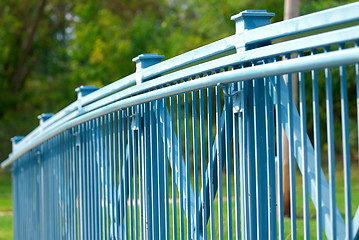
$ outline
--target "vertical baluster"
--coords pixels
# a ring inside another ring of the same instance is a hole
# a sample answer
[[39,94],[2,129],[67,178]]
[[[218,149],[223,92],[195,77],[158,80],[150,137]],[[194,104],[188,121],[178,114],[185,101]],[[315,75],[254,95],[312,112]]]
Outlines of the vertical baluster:
[[177,127],[178,133],[177,131],[178,141],[178,151],[177,149],[178,157],[178,161],[179,171],[178,169],[179,185],[178,187],[179,191],[179,196],[180,204],[179,208],[180,214],[180,239],[183,240],[184,238],[184,228],[183,209],[184,211],[183,204],[183,175],[182,170],[183,172],[182,165],[182,158],[181,160],[182,154],[182,129],[181,124],[182,124],[181,120],[182,116],[181,111],[181,95],[177,95]]
[[[331,236],[328,237],[331,239],[335,239],[336,235],[336,215],[335,184],[335,157],[334,134],[333,110],[332,82],[332,78],[331,69],[325,67],[326,89],[326,114],[327,128],[328,150],[328,162],[329,182],[330,204],[330,212],[331,222],[330,220],[331,226],[330,225],[331,232]],[[325,47],[325,52],[327,52],[331,49]]]
[[[63,157],[63,164],[64,188],[64,199],[63,197],[64,203],[64,233],[63,238],[71,239],[70,238],[68,230],[68,212],[69,208],[68,201],[69,200],[68,189],[69,182],[68,177],[69,170],[68,167],[68,156],[67,154],[68,150],[67,131],[64,131],[63,136],[63,146],[64,150]],[[40,172],[39,151],[37,147],[36,152],[37,150],[38,165],[37,178],[38,190],[37,203],[39,226],[41,223],[41,219],[40,214],[41,216],[40,203]],[[39,230],[39,232],[37,238],[41,240],[41,235]]]
[[[69,230],[69,221],[68,217],[69,207],[69,193],[68,188],[69,184],[69,180],[68,173],[69,175],[68,160],[69,162],[68,156],[68,152],[69,148],[68,143],[68,131],[65,131],[63,136],[64,152],[63,158],[64,164],[64,206],[65,210],[64,215],[64,223],[65,225],[64,234],[63,238],[70,239]],[[41,220],[40,213],[41,212],[40,207],[41,205],[39,200],[40,198],[40,190],[39,188],[38,197],[38,206],[37,206],[39,217],[39,224],[41,224]],[[40,188],[40,171],[38,171],[38,177],[39,185],[38,187]],[[40,162],[39,153],[37,154],[38,160],[38,167],[40,167]],[[38,239],[41,239],[41,235],[39,232]],[[39,151],[38,148],[37,151]]]
[[128,156],[126,137],[126,130],[127,132],[126,125],[126,110],[121,110],[122,116],[122,149],[123,157],[122,159],[123,163],[121,169],[122,172],[123,170],[122,182],[123,180],[123,199],[124,219],[124,229],[125,227],[124,233],[124,237],[125,239],[129,239],[128,226],[128,211],[127,203],[128,195],[128,190],[127,173],[127,163],[129,155]]
[[93,219],[93,208],[92,203],[93,199],[92,192],[93,194],[92,186],[93,188],[92,179],[92,173],[91,169],[92,161],[91,154],[92,148],[90,147],[91,137],[90,133],[91,133],[90,129],[91,129],[90,125],[90,121],[85,122],[86,130],[86,155],[87,155],[85,160],[86,162],[86,178],[87,198],[87,210],[88,214],[87,219],[87,224],[88,238],[92,239],[94,238],[93,231],[94,230],[93,225],[94,220]]
[[247,106],[243,115],[244,115],[245,134],[244,139],[245,153],[244,155],[245,167],[247,174],[247,186],[248,202],[246,206],[249,212],[248,215],[248,225],[249,229],[248,232],[249,238],[253,239],[257,239],[257,220],[256,195],[255,160],[255,149],[254,142],[255,144],[254,131],[254,125],[253,90],[253,81],[246,81],[244,83],[247,93]]
[[87,160],[88,164],[88,178],[87,185],[89,190],[88,195],[89,206],[90,216],[89,220],[89,225],[90,239],[94,239],[95,235],[94,230],[95,232],[94,222],[95,224],[94,207],[94,184],[93,177],[94,179],[93,172],[93,161],[94,163],[93,156],[93,151],[92,132],[93,125],[92,124],[92,120],[91,120],[87,122],[87,152],[88,156]]
[[102,229],[101,234],[104,240],[105,238],[106,240],[106,214],[105,210],[106,206],[106,202],[105,195],[106,197],[105,187],[106,187],[105,182],[105,178],[104,160],[104,135],[103,131],[104,127],[104,116],[101,116],[100,121],[99,131],[100,137],[100,148],[99,146],[100,152],[100,159],[101,179],[102,189],[101,200],[102,216],[101,221],[102,219]]
[[[72,239],[72,188],[72,170],[71,159],[72,161],[71,154],[71,135],[70,133],[71,129],[67,129],[69,130],[66,130],[66,146],[67,150],[66,154],[67,162],[67,177],[68,181],[67,190],[68,192],[67,197],[68,195],[67,204],[67,220],[68,218],[67,225],[67,231],[68,229],[67,239],[73,240]],[[40,220],[41,228],[40,239],[43,239],[43,231],[42,229],[44,224],[43,221],[44,221],[43,216],[43,198],[42,200],[43,194],[43,188],[42,190],[43,182],[43,175],[42,170],[43,166],[41,149],[41,145],[40,145],[38,150],[40,155],[39,154],[40,168],[40,197],[39,195],[40,201]]]
[[153,222],[152,229],[152,239],[159,239],[159,229],[158,218],[159,220],[158,211],[158,183],[157,160],[157,155],[156,151],[157,147],[156,130],[156,117],[155,119],[156,111],[156,107],[155,102],[150,102],[150,158],[150,165],[151,173],[150,171],[151,190],[152,188],[151,200],[152,204],[149,206],[153,209],[151,217],[152,217],[152,224]]
[[[202,229],[203,239],[207,239],[207,203],[207,193],[205,190],[206,172],[205,151],[205,131],[204,100],[204,90],[200,89],[199,93],[200,109],[200,128],[201,150],[200,148],[201,154],[201,181],[202,195],[203,205],[201,206],[202,210]],[[197,117],[196,114],[195,117]],[[210,141],[210,139],[207,140]]]
[[[45,212],[47,212],[49,216],[50,213],[48,209],[48,201],[47,201],[49,193],[47,190],[47,185],[49,180],[48,177],[48,173],[47,169],[48,163],[47,158],[48,152],[47,145],[47,141],[43,143],[42,150],[43,156],[42,154],[43,160],[43,180],[44,178],[43,185],[43,202],[44,206],[43,210],[44,214],[44,227],[43,225],[44,231],[44,238],[50,237],[48,236],[49,228],[49,221],[45,221]],[[23,233],[25,229],[23,226],[23,222],[21,220],[21,224],[19,226],[21,233],[20,235],[22,239],[23,237]],[[19,164],[19,171],[21,171],[20,164],[22,161]],[[21,206],[23,205],[20,205],[20,212],[21,210]],[[18,173],[21,174],[21,172]],[[23,192],[22,190],[21,193]]]
[[[198,195],[199,191],[198,184],[198,157],[197,136],[197,96],[196,91],[192,91],[192,119],[193,129],[192,127],[193,133],[193,154],[194,174],[194,181],[195,189],[194,194],[195,200],[194,198],[195,208],[194,206],[195,212],[193,213],[194,217],[194,220],[191,226],[195,225],[195,230],[193,238],[196,240],[199,239],[199,231],[200,227],[199,226],[198,205]],[[190,193],[188,188],[188,190],[188,197]]]
[[276,110],[275,114],[276,118],[276,140],[277,162],[277,197],[278,219],[278,224],[279,240],[284,240],[284,234],[283,199],[283,191],[282,164],[282,151],[281,136],[282,132],[281,115],[281,83],[280,79],[282,79],[278,76],[274,76],[276,92],[275,90],[275,94],[276,100],[275,106]]
[[[316,235],[318,240],[322,240],[322,221],[321,194],[321,157],[320,134],[320,122],[319,113],[320,109],[319,106],[318,83],[318,75],[316,70],[312,70],[311,75],[312,73],[312,85],[313,107],[313,115],[314,119],[313,123],[314,131],[314,137],[315,159],[314,157],[315,165],[315,174],[317,202],[316,203],[317,206],[316,211],[316,230],[317,234]],[[314,49],[310,54],[315,55]],[[309,234],[309,228],[308,230],[308,236]],[[308,184],[308,182],[305,183]],[[308,220],[309,223],[309,217]]]
[[185,198],[187,217],[187,239],[191,239],[191,222],[190,201],[190,160],[189,139],[189,120],[188,99],[188,93],[185,93],[184,96],[184,115],[185,139],[184,138],[185,146],[185,151],[186,165],[185,163],[186,169],[186,191]]
[[108,204],[109,204],[108,208],[110,219],[108,226],[109,226],[109,234],[111,239],[115,238],[114,237],[114,228],[113,207],[113,188],[114,190],[113,181],[113,163],[114,159],[113,140],[113,113],[109,113],[108,116],[108,127],[107,125],[108,133],[108,176],[109,188],[108,193],[109,191],[108,198]]
[[[224,117],[225,123],[225,146],[226,168],[226,177],[227,199],[227,223],[228,235],[228,239],[232,239],[233,236],[232,231],[232,214],[231,183],[231,158],[230,147],[232,135],[231,134],[230,129],[232,125],[230,114],[231,113],[230,106],[229,96],[225,95],[224,98],[224,103],[225,113]],[[227,85],[224,86],[224,91],[225,93],[229,93],[229,89]]]
[[[49,196],[47,199],[49,200],[49,210],[50,214],[49,223],[49,237],[54,238],[54,221],[53,223],[54,218],[53,197],[53,188],[50,188],[50,186],[54,186],[53,183],[53,170],[52,166],[53,160],[53,150],[52,146],[53,138],[49,139],[48,149],[50,154],[49,153],[48,160],[48,172],[49,170],[48,176],[48,180],[49,180],[48,184],[48,188]],[[25,197],[28,198],[28,189],[29,191],[28,183],[26,167],[27,163],[24,167],[25,176],[24,180],[26,181],[26,188],[25,193],[26,193]],[[29,205],[27,200],[25,205],[26,207],[25,211],[26,221],[25,223],[27,223],[28,217],[28,213]],[[26,229],[26,233],[25,240],[28,235],[29,231],[29,224],[25,224]],[[29,159],[29,157],[27,154],[27,159],[26,163]]]
[[273,90],[271,82],[269,78],[264,78],[264,87],[265,107],[266,131],[266,139],[267,161],[267,186],[268,192],[267,196],[268,202],[268,219],[269,225],[268,223],[269,233],[269,239],[277,239],[276,208],[276,197],[275,190],[276,192],[275,183],[275,153],[274,144],[273,140],[275,139],[274,134],[273,104],[272,100],[271,95],[273,96]]
[[114,234],[114,238],[117,239],[119,238],[118,231],[119,220],[118,211],[118,166],[117,166],[119,161],[118,154],[118,112],[114,112],[113,114],[112,112],[113,125],[113,129],[112,133],[113,137],[113,169],[112,171],[114,175],[113,180],[113,196],[112,200],[113,206],[113,214]]
[[82,123],[80,129],[81,143],[82,173],[82,204],[83,230],[83,235],[84,239],[88,238],[88,230],[87,226],[88,222],[88,216],[87,197],[87,187],[86,180],[87,174],[86,169],[87,165],[86,156],[87,149],[86,148],[86,130],[85,123]]
[[107,126],[108,132],[108,162],[108,207],[109,221],[108,226],[109,230],[109,239],[113,239],[114,237],[114,228],[113,207],[113,190],[114,186],[113,181],[113,162],[114,158],[113,151],[114,153],[113,146],[113,115],[114,114],[111,113],[107,114],[108,120],[107,124],[109,125]]
[[93,167],[94,175],[94,187],[95,191],[94,191],[95,219],[95,227],[95,238],[100,239],[101,239],[100,229],[100,224],[101,224],[100,220],[101,212],[100,202],[101,191],[100,193],[101,182],[99,177],[100,175],[99,157],[98,140],[99,142],[98,127],[99,129],[98,123],[99,119],[97,118],[93,120],[92,141],[94,163]]
[[[50,200],[51,206],[51,220],[50,218],[51,224],[51,237],[54,238],[56,237],[55,233],[56,229],[55,220],[56,222],[55,213],[56,215],[55,208],[55,189],[56,189],[54,173],[55,171],[54,167],[55,163],[55,158],[56,154],[55,152],[54,143],[55,139],[51,138],[50,150],[51,152],[50,162],[50,167],[49,171],[50,171],[51,186],[50,190],[51,194]],[[27,196],[29,199],[29,186],[28,171],[28,167],[25,167],[27,176],[26,178],[27,182],[26,184],[27,186]],[[26,210],[27,214],[28,221],[29,219],[29,213],[30,205],[28,200],[27,202],[27,206]],[[27,231],[26,235],[28,236],[29,234],[30,226],[27,226]],[[28,158],[27,162],[27,164],[29,160]]]
[[215,89],[216,105],[216,122],[217,142],[216,141],[217,149],[217,157],[216,155],[217,163],[218,187],[218,213],[219,219],[218,217],[219,233],[219,239],[223,239],[223,199],[222,178],[222,146],[222,136],[220,126],[220,118],[221,114],[220,99],[220,87],[218,84]]
[[80,223],[80,239],[86,239],[87,235],[86,226],[86,207],[85,205],[86,199],[85,192],[86,194],[85,181],[85,149],[83,137],[84,128],[84,124],[80,124],[77,129],[77,143],[78,147],[79,167],[79,192],[80,198],[79,203],[80,209],[79,207]]
[[124,190],[123,183],[123,160],[124,156],[123,151],[124,151],[122,141],[122,137],[124,129],[123,130],[122,120],[123,122],[122,114],[122,110],[117,111],[118,123],[117,121],[118,129],[118,146],[119,152],[118,154],[119,158],[118,169],[119,187],[118,185],[119,191],[119,200],[118,205],[119,211],[118,209],[119,217],[118,225],[119,227],[119,238],[124,238],[125,231],[124,224],[124,207],[123,209],[124,203],[124,195],[123,188]]
[[[69,225],[70,235],[70,240],[74,240],[74,188],[74,176],[73,171],[74,173],[73,158],[73,146],[72,129],[68,129],[68,137],[69,145],[68,143],[69,150],[68,154],[69,162],[69,184],[70,182],[69,189],[70,197],[69,201],[70,205],[69,213],[70,227]],[[44,181],[43,170],[44,164],[42,159],[41,167],[41,171],[42,171],[41,175],[42,189],[42,198],[41,202],[44,207],[44,187],[43,189]],[[44,231],[45,222],[44,217],[44,208],[43,206],[41,210],[42,212],[42,238],[46,237],[45,236]],[[41,152],[43,152],[43,144],[41,147]]]
[[210,214],[210,220],[211,218],[210,227],[211,239],[215,239],[215,235],[214,204],[214,199],[215,195],[214,188],[213,171],[212,160],[213,156],[212,147],[212,140],[213,136],[212,131],[212,92],[211,88],[207,88],[207,108],[208,124],[207,129],[208,127],[208,147],[209,175],[209,192],[210,198],[209,196]]
[[[288,138],[289,144],[289,160],[290,182],[290,200],[291,222],[291,238],[294,240],[296,239],[296,211],[295,178],[295,163],[294,156],[293,135],[293,122],[292,118],[293,113],[292,106],[292,83],[291,74],[288,74],[287,77],[288,99],[287,111],[288,111],[289,134]],[[287,60],[290,56],[286,56]]]
[[151,197],[152,191],[151,193],[150,174],[150,166],[151,166],[149,162],[150,154],[150,131],[149,127],[150,121],[150,114],[149,103],[145,103],[144,106],[144,133],[145,152],[143,156],[145,164],[144,166],[145,176],[145,187],[146,185],[145,194],[146,194],[145,199],[146,205],[145,203],[146,209],[145,219],[146,227],[146,239],[148,239],[152,237],[152,218]]
[[[64,170],[65,172],[64,165],[65,161],[64,160],[64,154],[65,150],[64,147],[63,136],[64,132],[60,132],[62,133],[59,133],[59,143],[58,166],[58,179],[59,191],[58,195],[59,195],[58,201],[59,211],[59,226],[58,224],[59,229],[58,234],[59,232],[59,238],[64,238],[65,234],[64,215],[65,206],[64,185],[65,178],[64,180]],[[34,163],[33,168],[33,174],[34,188],[33,209],[36,210],[37,208],[37,178],[36,169],[37,165],[36,160],[36,149],[37,148],[33,149],[34,153],[33,158]],[[34,211],[34,221],[35,225],[38,223],[37,218],[37,211]],[[36,234],[37,232],[37,228],[34,228],[34,233],[33,238],[38,238]]]
[[156,112],[155,110],[156,120],[156,133],[157,157],[157,186],[158,190],[157,195],[158,203],[157,201],[158,207],[159,219],[159,233],[160,239],[164,239],[165,237],[165,228],[164,209],[165,205],[164,198],[164,181],[163,168],[164,170],[163,154],[164,146],[162,146],[163,140],[163,134],[161,134],[161,122],[160,118],[161,118],[162,103],[162,99],[160,100],[156,100],[155,104]]
[[103,217],[101,216],[103,216],[102,193],[103,184],[102,179],[102,175],[101,146],[101,134],[100,130],[101,122],[101,117],[100,117],[96,119],[96,149],[97,169],[97,174],[98,184],[97,183],[98,190],[98,197],[97,201],[98,207],[98,233],[99,239],[103,239],[103,229],[102,225],[103,221],[102,222]]
[[249,220],[250,207],[249,209],[250,204],[249,193],[250,195],[249,177],[249,173],[248,151],[249,147],[248,146],[248,141],[247,134],[248,128],[247,124],[248,118],[248,106],[247,108],[248,102],[248,87],[246,82],[241,82],[239,86],[242,91],[243,95],[243,109],[242,114],[240,114],[238,118],[239,126],[239,144],[240,160],[239,158],[240,164],[240,172],[242,176],[240,184],[241,184],[241,194],[243,201],[241,201],[241,215],[243,220],[242,223],[242,239],[246,239],[250,238],[251,231],[250,230],[250,218]]
[[[348,105],[347,87],[346,70],[346,66],[339,66],[340,76],[340,85],[341,107],[341,116],[342,134],[343,154],[344,182],[345,204],[345,219],[346,239],[352,239],[352,232],[351,195],[350,172],[350,159],[349,140]],[[344,45],[340,45],[339,50],[344,49]]]
[[164,177],[165,183],[164,187],[165,203],[165,239],[168,240],[170,239],[169,218],[169,186],[168,177],[169,179],[168,172],[168,158],[167,137],[167,133],[166,129],[167,121],[167,98],[163,98],[162,101],[162,128],[163,134],[162,132],[163,138],[163,146],[164,152],[163,156],[164,172]]
[[80,182],[79,169],[79,163],[78,148],[76,139],[76,135],[78,131],[78,130],[77,126],[73,128],[74,134],[74,162],[75,190],[75,197],[74,201],[75,207],[74,212],[76,221],[74,230],[75,232],[75,239],[79,239],[80,237],[80,230],[81,232],[80,223],[80,212],[81,214],[80,207],[80,196],[79,194],[80,190],[79,186]]
[[[32,225],[32,179],[32,168],[31,170],[32,151],[30,151],[28,155],[28,158],[27,163],[25,167],[27,184],[27,197],[26,201],[28,208],[26,209],[27,215],[27,223],[28,225]],[[27,237],[30,239],[33,233],[33,229],[29,227],[28,226]],[[55,165],[55,160],[53,163],[54,166],[52,170],[53,173],[53,175],[56,170]],[[53,203],[55,207],[55,197]],[[55,188],[56,190],[56,186],[54,186]],[[56,235],[53,236],[56,237]]]
[[170,97],[170,115],[171,119],[170,120],[171,124],[170,124],[171,152],[172,172],[172,199],[173,209],[172,213],[173,219],[173,239],[176,240],[177,238],[177,220],[176,199],[176,179],[177,177],[175,160],[174,155],[174,150],[175,152],[174,145],[175,134],[174,119],[174,113],[175,115],[174,108],[174,96]]
[[[55,197],[54,201],[55,213],[55,235],[56,239],[61,237],[60,232],[60,226],[61,228],[60,221],[60,194],[60,179],[59,175],[60,171],[59,165],[60,159],[60,147],[59,142],[60,138],[60,134],[59,134],[55,136],[56,140],[56,154],[54,165],[55,185]],[[32,202],[32,210],[33,208],[34,204]],[[34,216],[32,216],[32,220],[33,218]],[[32,200],[33,202],[33,197]],[[33,215],[33,211],[32,214]]]
[[[48,158],[49,168],[48,167],[49,173],[49,183],[48,187],[49,195],[50,208],[51,216],[49,220],[50,222],[50,237],[53,238],[55,237],[54,232],[55,228],[54,221],[54,214],[55,216],[54,209],[54,171],[53,173],[54,155],[55,157],[53,145],[54,140],[55,139],[51,138],[48,147],[50,154]],[[29,197],[28,193],[29,189],[28,184],[28,180],[29,179],[25,178],[27,182],[26,183],[27,186],[26,191],[26,197]],[[28,219],[28,215],[29,205],[27,200],[26,209],[27,217]],[[26,236],[27,235],[28,237],[29,230],[29,226],[27,226]],[[27,163],[28,161],[30,159],[27,159]],[[27,175],[28,171],[26,171]]]
[[[233,116],[233,150],[234,160],[233,158],[234,164],[234,185],[235,207],[235,239],[241,239],[240,233],[241,235],[240,226],[241,222],[240,218],[242,218],[242,224],[244,223],[243,219],[244,219],[240,213],[240,203],[242,205],[244,201],[240,196],[240,191],[243,191],[240,187],[240,179],[238,178],[243,178],[242,172],[240,172],[239,163],[239,156],[240,152],[239,147],[239,137],[240,139],[239,130],[239,122],[240,106],[238,106],[238,109],[233,109],[232,118]],[[240,98],[239,86],[238,88],[239,83],[234,83],[233,86],[233,100],[234,103],[236,97],[239,104],[243,104]],[[244,230],[242,233],[242,239],[244,239]],[[244,194],[241,195],[244,196]]]
[[[39,173],[38,171],[39,177],[39,206],[38,210],[39,216],[39,239],[44,239],[44,201],[43,196],[44,198],[43,179],[43,154],[42,149],[43,143],[37,147],[37,157],[39,165]],[[66,153],[67,161],[67,166],[68,188],[68,197],[67,203],[69,204],[71,199],[70,190],[70,178],[71,174],[70,161],[70,151],[71,147],[69,143],[69,141],[67,141],[67,155]],[[14,210],[14,214],[13,212],[14,218],[14,227],[17,226],[16,219],[15,219],[17,214],[15,210],[16,205],[16,201],[15,200]],[[71,210],[70,205],[67,209],[67,214],[69,220],[71,214]],[[69,224],[67,228],[68,230],[68,239],[71,239],[70,225]],[[16,182],[13,184],[15,185],[15,189],[13,192],[15,195],[17,190],[16,187]],[[65,133],[67,133],[67,138],[69,135],[69,130]],[[14,228],[14,232],[18,231],[16,228]],[[14,234],[14,239],[18,239],[15,236]],[[15,164],[15,168],[16,170],[16,166]],[[13,199],[17,199],[17,196],[16,198]],[[14,177],[13,180],[15,180]]]
[[[303,194],[303,210],[304,232],[304,239],[309,239],[309,213],[308,190],[308,165],[307,160],[308,162],[307,151],[307,127],[306,106],[305,83],[305,78],[303,72],[299,72],[299,78],[298,76],[299,84],[299,101],[300,113],[301,139],[302,147],[301,145],[302,165],[303,169],[302,172],[303,178],[302,176]],[[298,53],[299,57],[302,57],[302,53]],[[287,98],[290,99],[292,98]]]
[[129,212],[130,220],[130,239],[133,239],[133,210],[132,206],[133,202],[132,196],[133,190],[132,171],[133,150],[132,141],[132,137],[133,137],[131,129],[131,113],[129,108],[127,108],[127,126],[128,144],[129,148],[128,157],[128,184],[129,198],[129,202],[130,214]]
[[91,180],[90,184],[91,190],[91,196],[92,220],[91,224],[92,232],[92,236],[93,238],[97,237],[98,238],[96,234],[97,229],[97,225],[96,223],[97,219],[96,214],[97,214],[96,201],[97,194],[96,189],[95,169],[97,168],[95,167],[96,161],[96,157],[95,152],[96,154],[94,135],[95,121],[93,118],[89,123],[89,139],[90,159],[90,168],[91,176],[90,180]]
[[137,121],[135,111],[134,109],[137,107],[133,107],[131,108],[132,116],[134,117],[131,124],[131,134],[133,136],[132,138],[133,154],[132,158],[133,174],[134,194],[134,239],[138,240],[138,200],[137,193],[138,195],[137,182],[137,166],[136,162],[137,158],[137,150],[139,147],[140,146],[136,145],[136,136],[134,127],[132,124],[137,124],[132,122]]
[[111,190],[110,175],[110,164],[109,166],[110,160],[110,128],[109,130],[110,124],[110,118],[108,114],[107,113],[104,117],[104,161],[105,183],[105,195],[106,217],[106,229],[105,227],[106,235],[106,239],[110,239],[111,237],[111,221],[112,219],[110,207],[110,194]]
[[145,228],[144,219],[144,211],[143,209],[145,204],[144,203],[144,198],[143,200],[144,193],[144,189],[145,183],[144,185],[143,168],[143,159],[142,161],[143,153],[142,132],[143,132],[142,127],[142,120],[141,105],[137,105],[137,111],[138,117],[137,121],[138,127],[137,136],[138,156],[138,165],[139,177],[138,181],[139,185],[139,194],[140,202],[139,207],[140,217],[139,226],[140,232],[138,233],[138,237],[139,235],[141,240],[145,238],[144,233],[144,226]]

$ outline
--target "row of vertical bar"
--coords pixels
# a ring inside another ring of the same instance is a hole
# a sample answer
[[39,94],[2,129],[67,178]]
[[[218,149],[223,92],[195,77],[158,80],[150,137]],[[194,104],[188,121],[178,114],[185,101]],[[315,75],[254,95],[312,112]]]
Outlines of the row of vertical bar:
[[[281,167],[282,163],[280,137],[282,126],[288,128],[289,149],[291,205],[291,238],[296,239],[297,228],[296,205],[295,157],[301,156],[303,201],[304,238],[309,240],[309,192],[310,187],[308,162],[314,160],[316,196],[313,200],[318,207],[322,205],[320,149],[318,78],[318,70],[312,70],[314,159],[308,159],[308,148],[305,73],[299,72],[300,140],[300,154],[295,149],[294,119],[295,107],[290,100],[282,105],[281,94],[285,94],[288,99],[292,99],[291,74],[287,75],[286,92],[281,91],[282,76],[269,77],[207,88],[153,101],[107,114],[79,125],[57,135],[31,151],[14,163],[13,172],[15,239],[171,239],[222,239],[226,236],[230,239],[236,238],[249,239],[274,238],[284,239],[284,228]],[[347,81],[346,66],[340,66],[340,72],[342,132],[345,196],[345,232],[348,239],[352,238],[350,182],[350,170]],[[330,69],[325,68],[329,174],[329,190],[331,226],[330,238],[335,238],[337,229],[335,195],[332,81]],[[316,208],[316,231],[318,240],[322,238],[323,219],[321,206]],[[276,182],[275,167],[278,171]]]
[[[137,138],[132,138],[134,131],[130,128],[132,119],[128,109],[126,113],[122,111],[113,113],[94,119],[72,128],[50,139],[26,154],[13,165],[14,213],[14,239],[120,239],[128,235],[123,226],[128,226],[128,222],[138,223],[140,217],[137,213],[137,171],[137,148],[132,148],[132,144]],[[138,229],[130,234],[133,239],[139,239]],[[129,209],[129,216],[121,215]],[[128,177],[128,184],[121,183]],[[136,199],[133,201],[132,193]],[[117,203],[123,203],[122,207]],[[134,214],[132,208],[136,209]]]

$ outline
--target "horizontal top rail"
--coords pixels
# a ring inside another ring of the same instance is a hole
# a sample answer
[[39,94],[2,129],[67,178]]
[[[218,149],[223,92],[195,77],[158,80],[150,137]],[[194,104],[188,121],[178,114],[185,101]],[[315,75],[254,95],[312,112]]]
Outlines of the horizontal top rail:
[[321,29],[346,23],[351,22],[359,21],[359,2],[354,3],[326,10],[290,19],[285,21],[274,23],[273,24],[258,28],[256,28],[243,35],[247,44],[251,44],[267,40],[271,40],[297,34],[311,31]]
[[[263,59],[279,55],[342,42],[350,40],[355,41],[359,40],[359,27],[357,26],[288,41],[251,50],[243,51],[247,45],[254,44],[309,31],[350,22],[359,21],[359,3],[354,3],[315,13],[285,21],[241,32],[180,55],[139,71],[112,83],[77,100],[57,113],[30,133],[18,143],[9,156],[1,165],[3,168],[8,166],[27,151],[49,138],[43,136],[53,136],[60,131],[83,122],[89,116],[99,116],[100,112],[115,104],[132,99],[137,95],[158,86],[176,81],[223,67],[245,62],[249,62],[259,59]],[[182,70],[178,69],[229,51],[237,49],[238,53],[202,63]],[[176,88],[180,91],[184,91],[181,87],[183,83],[161,89],[166,92],[170,88]],[[145,82],[136,85],[136,79],[140,76]],[[200,78],[189,82],[200,82],[205,78]],[[266,67],[276,65],[266,64]],[[244,71],[244,69],[230,72]],[[282,61],[280,67],[284,66]],[[245,72],[250,71],[246,68]],[[146,81],[154,78],[154,80]]]
[[285,74],[295,72],[304,71],[310,69],[318,69],[328,67],[328,68],[340,65],[347,65],[355,63],[359,61],[359,48],[347,49],[338,52],[333,52],[325,53],[293,59],[281,62],[276,62],[255,66],[248,68],[234,70],[207,76],[191,81],[181,83],[130,97],[110,104],[84,114],[68,121],[46,133],[29,143],[19,146],[16,152],[10,155],[9,158],[2,163],[2,167],[6,167],[22,155],[36,146],[63,131],[84,122],[108,113],[124,108],[170,96],[203,88],[213,86],[217,84],[234,82]]

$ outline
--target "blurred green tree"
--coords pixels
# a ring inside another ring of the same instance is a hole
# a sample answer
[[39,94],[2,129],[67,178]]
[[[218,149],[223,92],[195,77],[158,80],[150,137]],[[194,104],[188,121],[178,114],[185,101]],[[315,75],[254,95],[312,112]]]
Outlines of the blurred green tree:
[[[155,53],[162,54],[169,58],[230,35],[234,33],[234,24],[229,17],[245,9],[264,9],[277,14],[273,21],[283,20],[283,1],[273,0],[259,2],[246,0],[240,2],[233,0],[186,0],[182,1],[170,0],[116,0],[98,1],[34,0],[2,0],[0,4],[0,159],[4,159],[11,150],[9,139],[15,135],[25,135],[38,125],[36,115],[45,112],[56,112],[75,100],[74,88],[83,84],[102,87],[135,71],[135,65],[130,59],[142,53]],[[313,1],[305,0],[302,5],[302,14],[345,3],[341,1]]]

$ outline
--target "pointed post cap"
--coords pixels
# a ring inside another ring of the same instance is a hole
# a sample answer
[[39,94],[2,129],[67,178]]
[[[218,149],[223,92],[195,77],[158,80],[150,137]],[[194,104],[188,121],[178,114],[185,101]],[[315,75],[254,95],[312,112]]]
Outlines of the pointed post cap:
[[16,144],[17,144],[25,137],[23,136],[13,136],[15,137],[11,138],[12,146],[12,151],[14,151],[16,146]]
[[77,92],[77,98],[78,100],[95,91],[99,89],[98,87],[91,85],[83,85],[75,89],[75,92]]
[[54,113],[42,113],[40,116],[39,114],[37,118],[41,121],[39,121],[40,126],[42,124],[53,116],[54,116]]
[[248,30],[256,28],[270,24],[270,19],[276,15],[273,13],[269,13],[265,10],[245,10],[238,14],[231,16],[231,20],[235,21],[236,27],[236,34],[244,32],[246,30]]

